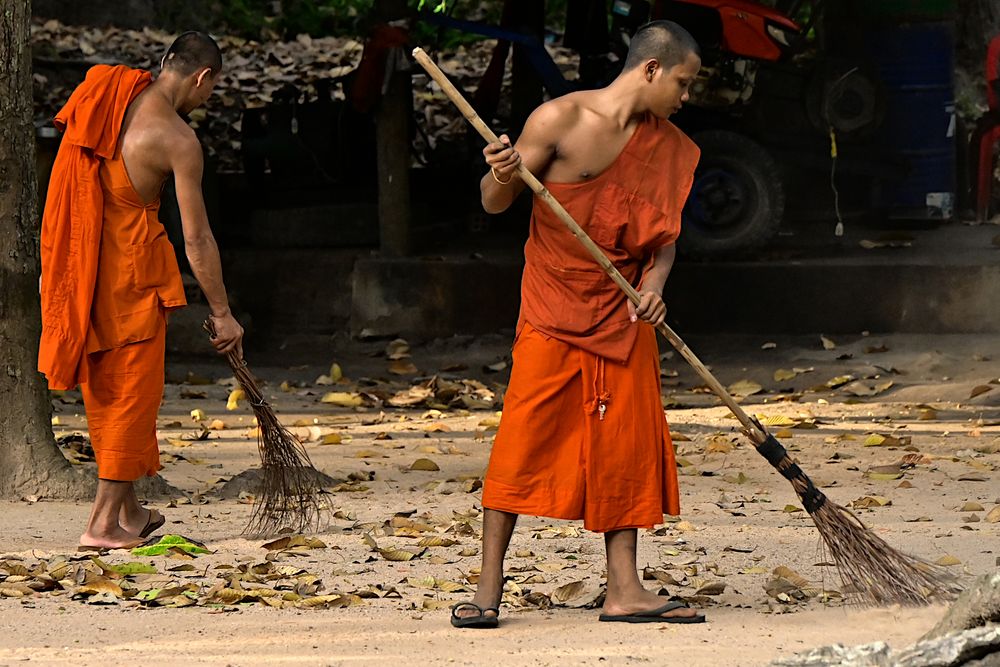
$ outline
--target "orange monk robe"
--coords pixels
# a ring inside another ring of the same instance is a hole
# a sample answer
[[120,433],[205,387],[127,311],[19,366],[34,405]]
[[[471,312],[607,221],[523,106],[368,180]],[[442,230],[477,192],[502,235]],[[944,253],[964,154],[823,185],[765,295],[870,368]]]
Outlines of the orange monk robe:
[[[624,295],[542,200],[536,196],[525,254],[521,312],[514,348],[514,363],[501,421],[484,484],[484,508],[565,519],[583,519],[586,529],[601,532],[619,529],[649,527],[661,522],[664,513],[679,514],[679,498],[673,449],[661,402],[656,334],[647,324],[630,322]],[[696,145],[671,123],[647,115],[612,165],[593,179],[577,184],[544,184],[634,286],[639,287],[642,271],[652,265],[656,251],[676,241],[682,213],[699,155]]]
[[53,169],[42,226],[42,336],[38,367],[48,378],[50,388],[69,389],[81,384],[99,478],[130,482],[159,469],[154,420],[162,397],[166,312],[186,304],[177,262],[164,229],[157,219],[159,201],[143,202],[133,188],[120,155],[120,129],[128,106],[151,81],[150,74],[122,66],[94,66],[55,119],[57,127],[66,130]]

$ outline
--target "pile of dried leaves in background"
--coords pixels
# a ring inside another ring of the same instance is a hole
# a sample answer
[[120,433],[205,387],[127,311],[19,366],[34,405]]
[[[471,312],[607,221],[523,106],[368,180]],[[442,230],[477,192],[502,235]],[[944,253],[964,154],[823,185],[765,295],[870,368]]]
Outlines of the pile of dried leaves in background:
[[[224,72],[206,109],[193,111],[191,121],[198,130],[208,155],[216,160],[218,172],[241,172],[241,116],[243,109],[264,107],[276,101],[302,103],[314,101],[324,94],[340,100],[346,97],[340,79],[356,68],[362,57],[363,41],[347,37],[315,38],[301,34],[293,41],[260,42],[232,36],[217,35],[225,59]],[[101,63],[122,64],[155,71],[163,53],[177,35],[149,28],[140,31],[115,28],[71,26],[55,21],[34,21],[31,28],[35,70],[34,83],[36,125],[48,125],[91,65]],[[430,87],[422,72],[414,77],[414,116],[432,149],[439,140],[465,134],[465,121],[435,85]],[[491,40],[458,47],[452,52],[433,53],[444,70],[465,90],[474,90],[490,59],[495,42]],[[556,61],[569,73],[575,68],[573,52],[560,48],[552,50]]]

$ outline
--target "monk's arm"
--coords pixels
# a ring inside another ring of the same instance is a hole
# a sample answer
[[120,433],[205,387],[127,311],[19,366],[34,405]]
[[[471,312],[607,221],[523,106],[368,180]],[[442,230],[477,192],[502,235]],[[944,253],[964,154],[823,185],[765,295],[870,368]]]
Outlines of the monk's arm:
[[668,276],[672,268],[676,255],[676,247],[674,243],[669,245],[664,246],[654,253],[654,260],[653,265],[644,272],[640,290],[643,291],[653,291],[662,296],[663,289]]
[[488,166],[492,169],[481,179],[481,197],[484,210],[489,213],[501,213],[509,207],[526,186],[516,173],[518,165],[523,163],[530,173],[541,178],[545,169],[554,157],[560,125],[559,108],[550,101],[537,109],[529,117],[516,144],[512,148],[506,135],[499,137],[503,143],[491,143],[482,150]]
[[676,254],[676,247],[673,243],[661,248],[655,252],[653,264],[645,271],[639,288],[640,298],[640,303],[633,307],[629,301],[629,311],[633,321],[638,319],[657,326],[665,320],[666,308],[662,296],[664,285],[672,267]]
[[232,315],[224,282],[218,247],[210,227],[202,191],[203,158],[200,144],[193,136],[191,141],[178,142],[172,154],[172,162],[177,200],[182,222],[186,254],[195,277],[206,296],[217,335],[213,342],[218,350],[223,353],[235,349],[242,355],[241,343],[243,331]]

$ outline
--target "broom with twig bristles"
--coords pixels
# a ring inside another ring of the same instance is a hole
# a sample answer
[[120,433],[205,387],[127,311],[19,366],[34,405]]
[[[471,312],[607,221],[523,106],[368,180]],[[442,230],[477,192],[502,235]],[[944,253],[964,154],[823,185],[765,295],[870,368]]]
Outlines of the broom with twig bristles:
[[[260,484],[255,493],[251,514],[243,534],[260,535],[272,534],[281,529],[290,529],[298,533],[319,526],[323,508],[320,497],[324,475],[315,469],[302,443],[282,425],[263,395],[245,360],[233,350],[225,356],[253,412],[257,423],[258,447],[261,463]],[[215,331],[211,319],[204,322],[204,328],[214,339]]]
[[[874,604],[890,603],[923,604],[935,599],[947,599],[957,592],[953,576],[938,566],[897,551],[861,523],[853,513],[828,499],[790,457],[784,447],[755,419],[747,415],[721,384],[669,326],[662,324],[656,328],[694,369],[737,418],[758,452],[790,482],[813,520],[834,562],[843,585],[845,597],[855,602]],[[640,301],[639,294],[537,178],[521,164],[516,171],[521,180],[556,213],[572,233],[635,305]],[[498,138],[423,50],[418,48],[413,51],[414,57],[488,143],[501,143]]]

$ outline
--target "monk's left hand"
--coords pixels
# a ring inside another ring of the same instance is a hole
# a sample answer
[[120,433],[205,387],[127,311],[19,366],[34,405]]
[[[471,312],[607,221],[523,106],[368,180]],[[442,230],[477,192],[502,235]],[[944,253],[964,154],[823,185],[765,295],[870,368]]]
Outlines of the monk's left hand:
[[631,322],[641,320],[650,324],[655,327],[658,326],[664,322],[666,313],[666,307],[660,294],[651,290],[640,291],[640,302],[637,306],[628,301],[628,309]]
[[243,359],[243,351],[242,344],[244,329],[230,312],[223,315],[210,315],[215,331],[215,336],[210,339],[219,354],[227,354],[234,351],[239,359]]

